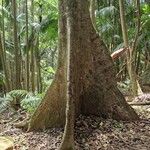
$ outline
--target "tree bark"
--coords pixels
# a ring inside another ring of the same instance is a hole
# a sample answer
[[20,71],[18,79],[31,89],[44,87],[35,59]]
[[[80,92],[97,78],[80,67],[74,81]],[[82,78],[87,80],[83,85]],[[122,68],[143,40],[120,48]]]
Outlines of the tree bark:
[[67,80],[66,76],[67,72],[67,68],[66,64],[67,64],[66,58],[67,54],[67,40],[66,31],[67,33],[66,26],[66,13],[65,15],[66,9],[66,0],[60,0],[59,3],[59,24],[58,22],[59,28],[59,43],[58,47],[59,51],[59,56],[57,69],[55,77],[52,83],[47,91],[43,100],[39,106],[36,110],[31,119],[29,126],[29,130],[34,130],[48,128],[56,126],[57,127],[64,125],[65,121],[65,116],[66,98]]
[[[87,115],[93,115],[100,116],[104,118],[112,118],[118,120],[134,120],[139,119],[137,115],[134,111],[127,103],[121,92],[118,90],[116,81],[115,76],[115,71],[113,62],[108,50],[103,42],[99,36],[96,32],[92,24],[90,17],[89,8],[89,4],[88,0],[73,0],[73,6],[76,13],[72,13],[75,27],[73,28],[76,38],[75,44],[76,46],[72,52],[74,57],[74,66],[72,76],[74,76],[74,80],[75,96],[74,95],[75,103],[75,108],[76,115],[82,114]],[[30,122],[29,127],[30,130],[35,130],[47,128],[52,127],[56,127],[64,125],[65,119],[65,109],[67,97],[66,98],[67,88],[67,81],[66,76],[67,68],[67,64],[66,60],[67,56],[67,43],[70,39],[66,36],[68,29],[66,25],[66,0],[60,0],[59,3],[60,16],[59,21],[59,54],[58,67],[55,78],[52,84],[48,90],[43,100],[33,115]]]
[[[6,83],[5,81],[6,92],[9,92],[11,89],[9,77],[8,66],[7,67],[6,55],[5,40],[5,19],[4,10],[3,8],[1,14],[2,12],[2,36],[0,33],[1,38],[0,36],[0,45],[1,55],[0,56],[2,57],[1,60],[2,64],[5,77]],[[2,7],[6,7],[4,5],[4,0],[2,0]]]
[[78,45],[78,31],[73,29],[77,28],[76,27],[77,16],[76,13],[77,13],[75,9],[76,3],[76,1],[68,0],[67,3],[68,8],[67,11],[68,16],[67,17],[67,40],[68,38],[67,45],[67,53],[68,51],[67,60],[68,60],[67,65],[67,97],[66,116],[66,121],[64,133],[61,145],[60,146],[59,150],[73,150],[75,149],[74,142],[74,131],[75,113],[75,100],[79,98],[78,95],[77,91],[78,89],[76,85],[76,76],[77,71],[75,68],[74,63],[76,60],[76,54],[75,54],[77,47],[78,49],[77,43]]
[[25,28],[26,32],[26,70],[25,68],[26,72],[25,71],[26,74],[26,78],[25,76],[26,82],[26,89],[28,92],[30,88],[28,87],[30,87],[29,84],[29,79],[30,81],[29,76],[30,69],[29,60],[29,44],[28,37],[29,39],[29,34],[28,27],[29,29],[28,25],[28,21],[29,23],[28,18],[28,0],[25,0],[25,4],[26,16],[26,28],[25,26],[26,30]]
[[21,67],[20,58],[20,54],[18,44],[18,35],[17,20],[17,7],[16,0],[13,0],[12,3],[13,13],[14,21],[13,19],[13,24],[14,34],[13,32],[14,36],[14,42],[15,58],[15,89],[20,89],[21,87],[21,83],[20,79],[21,75],[20,77],[21,69],[20,71]]
[[11,90],[10,87],[9,75],[8,72],[9,74],[6,61],[5,56],[5,52],[3,47],[5,46],[3,46],[4,42],[2,45],[2,38],[0,33],[0,57],[2,65],[2,68],[4,72],[5,78],[6,83],[5,84],[7,93],[8,92]]
[[[31,90],[33,94],[35,91],[35,51],[34,53],[35,49],[34,46],[35,48],[35,44],[32,44],[31,47]],[[32,23],[34,23],[34,0],[32,0],[31,3],[31,11]],[[32,30],[31,28],[32,32],[33,34],[34,32],[33,36],[33,40],[34,38],[33,43],[35,43],[34,27],[32,25]]]
[[39,35],[36,39],[36,48],[37,50],[35,52],[35,59],[36,65],[37,79],[37,91],[38,93],[42,93],[42,81],[41,72],[41,68],[40,63],[41,59],[39,51],[39,39],[40,41],[39,37]]

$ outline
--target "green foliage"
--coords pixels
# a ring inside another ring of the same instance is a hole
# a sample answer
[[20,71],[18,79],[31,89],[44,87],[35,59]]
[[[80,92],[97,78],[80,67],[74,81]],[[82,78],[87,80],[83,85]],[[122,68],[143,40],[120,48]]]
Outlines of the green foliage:
[[118,82],[117,85],[118,83],[118,87],[122,93],[123,92],[125,94],[126,94],[130,91],[131,87],[130,89],[131,83],[129,79],[126,80],[122,82]]
[[6,110],[6,109],[10,107],[10,99],[6,97],[0,97],[0,113],[1,113]]
[[[28,50],[26,44],[27,44],[26,33],[26,18],[25,1],[21,0],[20,1],[16,1],[18,6],[16,11],[17,11],[18,42],[20,53],[22,65],[21,71],[24,75],[20,78],[24,80],[22,81],[22,85],[25,85],[26,63],[26,55],[28,51],[30,56],[31,54],[31,49],[34,44],[34,46],[35,62],[37,62],[39,66],[37,67],[35,63],[35,75],[39,75],[40,79],[36,80],[35,85],[38,85],[37,82],[42,81],[42,85],[41,88],[43,93],[51,83],[54,77],[57,64],[58,52],[58,19],[59,15],[58,10],[58,0],[34,0],[34,10],[32,10],[31,3],[29,0],[28,3]],[[98,31],[106,45],[109,49],[111,53],[123,47],[123,43],[121,27],[120,21],[119,6],[119,2],[114,0],[111,1],[99,0],[96,9],[96,23]],[[13,17],[11,1],[9,0],[5,0],[4,5],[0,4],[0,20],[3,20],[0,22],[1,28],[1,33],[3,33],[3,28],[5,32],[5,40],[6,62],[9,64],[8,67],[9,77],[10,83],[14,77],[15,63],[15,55],[14,42],[12,37],[13,29]],[[137,40],[137,44],[136,55],[140,57],[139,66],[144,68],[145,58],[145,49],[149,49],[148,45],[150,40],[150,6],[145,3],[141,3],[141,26],[140,33]],[[131,45],[134,40],[137,28],[136,29],[137,19],[136,13],[137,9],[132,1],[124,1],[125,7],[126,21],[128,29],[129,44]],[[28,105],[29,100],[34,101],[34,96],[36,104],[38,98],[30,93],[30,95],[27,91],[17,90],[8,92],[6,97],[15,103],[20,102],[27,102],[26,105],[32,108],[32,106]],[[5,84],[5,78],[2,71],[0,74],[0,83],[1,85]],[[117,67],[118,72],[124,62],[121,59],[116,62],[118,69]],[[129,84],[125,82],[124,84],[119,86],[124,89],[128,89]],[[40,74],[36,69],[36,67],[40,69]],[[31,56],[30,57],[29,63],[31,66]],[[32,12],[35,18],[33,20]],[[13,65],[10,69],[9,65]],[[140,69],[142,73],[144,69]],[[125,73],[124,69],[121,73]],[[23,101],[26,97],[27,101]],[[35,87],[36,91],[39,88]],[[4,29],[3,26],[3,22],[4,20]],[[137,61],[137,58],[134,59]],[[13,83],[10,84],[13,86]],[[31,69],[30,72],[31,75]]]
[[3,8],[0,4],[0,17],[2,14],[2,10],[4,14],[6,16],[10,16],[10,12],[4,7]]
[[52,82],[55,74],[55,70],[51,67],[48,66],[47,68],[46,65],[42,71],[43,81],[43,88],[45,92],[46,90],[49,86],[49,84],[50,86]]
[[96,14],[97,20],[97,26],[98,30],[100,33],[104,41],[108,48],[109,46],[109,44],[113,42],[114,47],[112,48],[115,48],[115,45],[119,44],[120,42],[121,44],[121,34],[117,31],[120,30],[119,26],[120,26],[118,19],[119,18],[118,3],[117,3],[113,6],[100,7],[102,8],[98,10]]
[[11,105],[13,102],[13,104],[17,103],[16,100],[20,102],[22,108],[26,110],[31,113],[32,112],[33,112],[38,105],[41,100],[43,96],[43,94],[39,94],[35,95],[31,93],[26,92],[28,91],[22,90],[14,90],[10,92],[9,92],[7,97],[12,97],[10,98],[11,100]]
[[34,111],[37,107],[41,101],[43,97],[43,94],[40,94],[34,95],[31,93],[30,93],[27,95],[26,96],[21,102],[21,107],[27,111],[27,112],[31,113],[35,112]]
[[20,90],[14,90],[6,94],[6,97],[0,97],[0,113],[1,113],[7,109],[8,109],[12,108],[13,104],[17,102],[14,100],[18,99],[20,100],[21,108],[26,110],[27,112],[32,113],[33,113],[33,112],[37,107],[41,101],[44,95],[45,94],[39,94],[35,95],[31,93],[26,92],[28,91]]
[[145,14],[150,15],[150,5],[146,4],[143,4],[142,6],[142,10],[144,13]]
[[0,110],[2,111],[7,110],[5,109],[12,107],[10,108],[14,108],[14,106],[22,101],[28,93],[27,91],[23,90],[13,90],[9,92],[8,92],[5,97],[2,98],[1,96],[0,101]]
[[[113,5],[108,5],[110,4],[106,2],[101,4],[104,4],[100,6],[99,10],[97,10],[97,27],[104,41],[109,48],[112,42],[113,48],[112,46],[112,51],[115,51],[119,45],[123,42],[122,35],[120,20],[119,7],[119,3],[117,2],[114,3],[112,2]],[[141,5],[141,18],[142,32],[139,36],[140,38],[140,42],[138,38],[138,45],[139,49],[142,49],[144,47],[146,42],[149,41],[150,35],[149,37],[150,32],[149,27],[150,29],[150,7],[148,4],[144,3],[142,4]],[[132,44],[133,39],[134,40],[137,28],[136,27],[137,18],[136,15],[136,7],[131,3],[129,3],[125,2],[125,8],[126,20],[128,31],[129,42]]]
[[3,85],[5,81],[4,80],[5,78],[4,74],[0,72],[0,85]]
[[27,94],[28,92],[25,90],[13,90],[9,92],[8,95],[9,96],[13,99],[18,99],[22,100]]
[[7,97],[9,101],[9,105],[10,104],[12,108],[17,109],[17,105],[20,105],[21,101],[24,99],[28,92],[24,90],[14,90],[10,91],[9,93],[7,93],[6,97]]
[[[26,4],[24,0],[16,1],[18,6],[16,12],[17,12],[18,42],[18,46],[20,53],[21,58],[19,59],[22,63],[21,72],[24,73],[22,82],[25,82],[25,78],[24,80],[26,69],[26,62],[27,51],[31,56],[30,50],[31,52],[32,45],[34,45],[33,51],[33,55],[35,55],[35,62],[39,61],[40,69],[41,74],[35,69],[35,74],[38,74],[42,81],[41,85],[41,89],[46,89],[48,85],[52,80],[54,76],[55,69],[57,62],[57,56],[58,26],[58,0],[34,0],[33,4],[34,8],[32,10],[32,4],[29,0],[27,3],[28,21],[28,50],[27,45],[26,20]],[[14,41],[12,37],[13,31],[13,13],[12,4],[10,0],[6,0],[0,3],[0,20],[2,20],[0,23],[0,29],[2,38],[6,38],[4,40],[5,44],[6,60],[9,69],[9,64],[13,65],[12,66],[8,71],[10,83],[11,86],[13,86],[12,79],[15,75],[15,56]],[[11,99],[16,100],[20,99],[18,95],[14,95],[14,91],[6,95],[9,95]],[[0,84],[5,83],[5,77],[0,75]],[[42,66],[43,59],[46,65]],[[31,58],[29,55],[29,60],[31,63]],[[36,68],[36,62],[34,67]],[[50,74],[48,78],[48,73]],[[37,87],[34,88],[37,90]],[[34,85],[38,85],[37,83]],[[25,83],[22,84],[25,85]],[[4,37],[3,35],[4,32]],[[30,72],[31,74],[31,69]]]
[[114,15],[114,14],[117,9],[113,6],[108,6],[110,7],[106,7],[101,9],[97,12],[97,15],[99,15],[103,17],[108,17],[112,15]]

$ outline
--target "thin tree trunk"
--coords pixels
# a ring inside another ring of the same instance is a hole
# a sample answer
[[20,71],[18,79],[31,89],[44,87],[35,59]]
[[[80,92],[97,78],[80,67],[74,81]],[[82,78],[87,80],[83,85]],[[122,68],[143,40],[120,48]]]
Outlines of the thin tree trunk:
[[29,66],[29,47],[28,38],[29,38],[28,34],[29,36],[28,31],[28,0],[25,0],[25,6],[26,10],[25,8],[26,12],[25,10],[26,14],[26,68],[25,66],[26,70],[25,68],[26,72],[26,79],[25,77],[26,81],[26,89],[28,92],[30,88],[29,87],[29,69],[30,71]]
[[123,0],[119,0],[120,11],[120,15],[121,21],[122,31],[124,43],[125,46],[128,50],[126,56],[127,54],[127,63],[128,73],[130,78],[132,90],[134,96],[137,96],[138,94],[139,85],[137,79],[136,80],[136,75],[135,68],[134,68],[132,60],[133,60],[132,51],[132,50],[129,46],[127,31],[127,28],[125,18],[124,2]]
[[6,91],[9,92],[10,90],[10,84],[8,83],[10,83],[8,74],[8,70],[5,58],[5,56],[3,48],[1,34],[0,35],[0,57],[2,65],[3,70],[4,72],[6,84],[5,83],[6,89]]
[[[34,57],[35,59],[34,50],[34,46],[36,45],[32,44],[31,47],[31,89],[34,94],[35,90],[35,62],[34,59],[35,61]],[[32,23],[34,22],[34,0],[32,0],[31,3],[31,9]],[[33,43],[35,43],[35,34],[33,34],[33,40],[34,38]],[[34,33],[34,27],[32,27],[32,33]]]
[[39,35],[36,40],[36,47],[35,58],[36,64],[37,78],[37,89],[38,93],[42,93],[43,90],[42,83],[41,71],[40,60],[41,60],[39,52]]
[[[4,9],[2,9],[2,30],[3,44],[4,58],[6,61],[6,52],[5,49],[6,51],[5,46],[5,20]],[[2,0],[2,7],[4,7],[4,0]]]
[[20,67],[21,69],[20,64],[20,60],[19,56],[20,56],[19,52],[18,43],[18,37],[17,32],[18,34],[17,29],[17,18],[16,20],[17,14],[17,7],[16,0],[13,0],[12,3],[13,13],[14,21],[13,19],[13,24],[14,34],[13,32],[14,36],[14,43],[15,57],[15,89],[19,89],[21,88],[20,77]]
[[[135,59],[137,51],[138,39],[140,35],[141,25],[141,13],[140,4],[140,0],[136,0],[135,4],[137,11],[137,16],[136,14],[137,18],[136,24],[137,28],[134,40],[132,47],[132,53],[131,53],[133,60]],[[143,94],[143,93],[138,80],[137,81],[136,66],[135,60],[133,63],[133,69],[134,67],[135,76],[138,89],[137,87],[137,93],[138,95]]]
[[[36,65],[35,63],[37,75],[36,77],[37,85],[37,91],[38,93],[42,93],[43,89],[42,82],[41,71],[41,67],[40,63],[41,59],[39,46],[40,42],[40,37],[38,32],[38,35],[36,37],[36,46],[35,57],[35,61]],[[39,16],[39,24],[41,24],[43,16],[42,18],[42,5],[39,4],[39,6],[40,12],[38,18]]]
[[[6,60],[6,53],[5,49],[6,51],[5,46],[5,22],[4,9],[2,9],[2,37],[0,34],[0,40],[1,44],[0,42],[1,55],[1,59],[4,73],[6,82],[5,87],[6,87],[6,91],[9,92],[11,90],[9,78],[9,73],[7,68],[8,68]],[[2,0],[2,7],[4,7],[4,0]]]

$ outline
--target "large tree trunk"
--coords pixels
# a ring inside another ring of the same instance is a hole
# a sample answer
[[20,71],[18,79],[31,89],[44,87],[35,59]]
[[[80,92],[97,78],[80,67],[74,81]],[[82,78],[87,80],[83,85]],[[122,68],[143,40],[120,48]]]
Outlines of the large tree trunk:
[[[89,7],[89,0],[84,0],[80,1],[76,0],[74,2],[74,8],[75,12],[73,17],[75,22],[74,33],[76,33],[76,43],[75,41],[76,48],[73,52],[74,57],[74,70],[71,75],[74,76],[75,80],[74,87],[75,85],[76,93],[75,97],[76,113],[77,115],[81,113],[87,115],[95,115],[100,116],[104,118],[111,118],[119,120],[134,120],[139,118],[134,111],[126,102],[123,96],[117,87],[115,76],[115,71],[112,59],[109,54],[108,50],[99,36],[96,32],[93,26],[90,18]],[[42,102],[35,112],[31,119],[29,129],[42,129],[50,127],[54,127],[64,125],[65,119],[65,112],[67,87],[66,72],[67,72],[66,63],[67,54],[66,47],[67,41],[71,40],[66,35],[67,31],[66,24],[66,0],[60,0],[59,3],[60,16],[59,23],[59,56],[58,67],[55,78],[52,84],[48,90]]]

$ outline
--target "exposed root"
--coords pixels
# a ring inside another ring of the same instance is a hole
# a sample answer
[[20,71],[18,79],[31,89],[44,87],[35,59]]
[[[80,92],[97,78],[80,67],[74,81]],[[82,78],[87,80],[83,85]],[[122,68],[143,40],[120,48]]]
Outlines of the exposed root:
[[24,119],[24,120],[17,123],[14,123],[14,126],[17,128],[21,128],[28,131],[29,121],[30,119],[28,117]]

